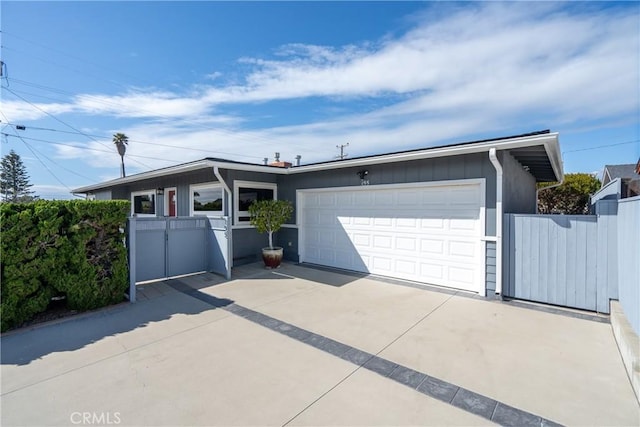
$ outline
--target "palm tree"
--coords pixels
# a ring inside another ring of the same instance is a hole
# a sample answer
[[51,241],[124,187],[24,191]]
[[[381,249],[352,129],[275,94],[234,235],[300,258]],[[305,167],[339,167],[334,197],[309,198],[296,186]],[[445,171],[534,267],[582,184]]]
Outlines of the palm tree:
[[118,152],[121,158],[121,177],[125,177],[124,157],[126,150],[126,146],[128,143],[128,138],[125,134],[121,133],[117,133],[113,135],[113,142],[117,147]]

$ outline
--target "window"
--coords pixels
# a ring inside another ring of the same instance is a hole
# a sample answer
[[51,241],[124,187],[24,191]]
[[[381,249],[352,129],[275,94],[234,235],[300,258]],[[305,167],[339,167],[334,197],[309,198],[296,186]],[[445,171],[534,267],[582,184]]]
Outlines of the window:
[[147,190],[145,191],[133,192],[131,196],[132,210],[132,216],[156,216],[155,205],[155,190]]
[[250,216],[248,210],[249,206],[255,201],[275,199],[277,198],[277,185],[272,183],[247,182],[243,181],[234,181],[234,193],[235,207],[234,211],[235,217],[235,224],[248,224]]
[[191,216],[203,215],[204,216],[220,216],[224,215],[223,188],[218,184],[202,184],[200,185],[192,185],[190,189],[190,194]]

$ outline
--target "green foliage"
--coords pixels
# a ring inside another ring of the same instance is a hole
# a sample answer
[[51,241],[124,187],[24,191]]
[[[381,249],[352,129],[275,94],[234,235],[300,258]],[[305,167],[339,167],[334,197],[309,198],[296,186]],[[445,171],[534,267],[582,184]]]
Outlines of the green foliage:
[[290,201],[282,200],[275,200],[269,199],[254,202],[249,206],[248,211],[250,215],[250,223],[255,226],[259,233],[268,233],[269,237],[269,247],[273,249],[272,235],[280,229],[283,223],[289,220],[293,212],[293,207]]
[[33,193],[30,189],[32,186],[29,181],[29,176],[25,167],[19,155],[12,149],[9,154],[3,156],[0,165],[0,192],[2,195],[2,200],[6,202],[29,202],[35,200]]
[[0,207],[1,238],[1,293],[0,314],[2,331],[20,324],[46,309],[52,296],[65,295],[68,308],[82,311],[120,302],[128,286],[128,273],[127,256],[122,233],[130,207],[127,201],[77,201],[39,201],[25,204],[3,203]]
[[[583,173],[575,173],[571,174],[566,174],[562,185],[544,190],[539,191],[538,204],[538,211],[542,214],[588,214],[589,208],[590,196],[599,190],[601,185],[600,181],[591,174]],[[546,187],[555,183],[539,183],[538,188]]]

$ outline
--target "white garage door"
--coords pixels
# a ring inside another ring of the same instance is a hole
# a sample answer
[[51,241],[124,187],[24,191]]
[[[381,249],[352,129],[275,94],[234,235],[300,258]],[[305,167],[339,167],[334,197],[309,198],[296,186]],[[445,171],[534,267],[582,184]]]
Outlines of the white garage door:
[[305,262],[479,292],[483,292],[484,253],[481,238],[484,234],[484,186],[482,180],[466,180],[453,183],[433,183],[354,187],[324,190],[305,190],[298,193],[300,236],[300,260]]

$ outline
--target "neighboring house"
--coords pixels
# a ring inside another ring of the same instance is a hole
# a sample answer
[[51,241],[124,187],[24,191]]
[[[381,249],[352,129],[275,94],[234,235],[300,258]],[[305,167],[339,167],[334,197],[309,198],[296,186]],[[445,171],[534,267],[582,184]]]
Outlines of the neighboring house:
[[132,202],[132,216],[229,216],[232,220],[233,263],[237,265],[256,260],[261,248],[266,245],[266,236],[258,234],[249,223],[248,206],[255,200],[274,198],[290,200],[295,208],[294,218],[275,236],[279,246],[283,246],[288,260],[338,268],[473,291],[483,295],[501,292],[502,234],[502,213],[536,213],[536,182],[562,181],[563,173],[557,133],[542,131],[523,135],[295,166],[282,162],[276,166],[246,163],[210,158],[138,174],[73,190],[96,199],[126,199]]
[[611,182],[620,179],[620,198],[626,198],[640,195],[640,158],[637,164],[611,165],[606,165],[604,168],[602,178],[602,188],[606,187]]

